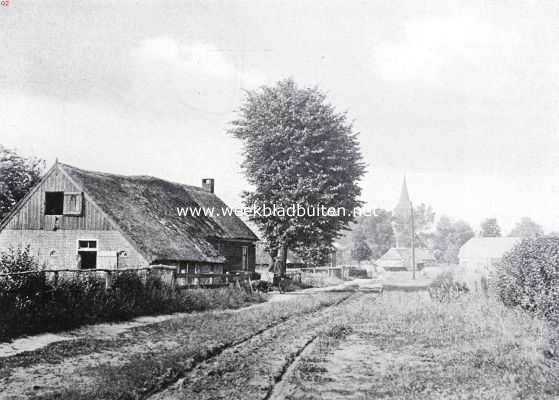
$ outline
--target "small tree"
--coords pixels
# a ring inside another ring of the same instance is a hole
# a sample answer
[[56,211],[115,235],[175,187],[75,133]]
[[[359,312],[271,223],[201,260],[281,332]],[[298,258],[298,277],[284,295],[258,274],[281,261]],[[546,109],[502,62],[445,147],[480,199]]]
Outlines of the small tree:
[[357,238],[351,251],[351,255],[353,259],[357,261],[359,265],[363,261],[371,259],[372,253],[371,249],[368,245],[366,241],[364,235]]
[[[252,219],[260,229],[269,244],[274,268],[279,273],[284,274],[288,248],[307,257],[311,249],[313,254],[320,254],[322,249],[331,247],[334,239],[353,221],[353,209],[361,205],[358,197],[361,192],[358,182],[365,171],[356,135],[345,114],[336,112],[333,106],[326,102],[326,96],[316,88],[299,88],[292,79],[288,79],[271,86],[248,92],[237,119],[233,121],[230,133],[243,142],[245,155],[242,166],[249,183],[254,186],[254,191],[244,193],[245,205],[256,209],[263,206],[274,207],[280,211],[295,206],[303,207],[305,213],[276,212],[271,215],[254,215]],[[306,211],[317,206],[347,211],[333,215],[310,215]]]
[[448,263],[458,263],[458,253],[461,246],[474,236],[474,231],[465,221],[453,221],[449,218],[443,215],[438,221],[435,232],[433,236],[433,242],[434,254],[438,260]]
[[499,226],[496,218],[488,218],[481,223],[481,236],[484,237],[500,237],[501,235],[501,230]]
[[44,161],[36,158],[26,158],[19,155],[13,150],[4,147],[0,145],[0,221],[11,211],[18,201],[22,199],[28,192],[40,179],[42,171],[44,167]]

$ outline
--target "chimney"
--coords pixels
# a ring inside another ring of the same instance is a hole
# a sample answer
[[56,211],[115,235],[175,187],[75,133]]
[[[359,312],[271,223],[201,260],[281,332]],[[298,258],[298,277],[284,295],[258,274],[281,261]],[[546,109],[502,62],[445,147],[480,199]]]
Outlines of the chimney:
[[214,179],[212,178],[206,178],[202,179],[202,188],[206,191],[210,193],[214,193]]

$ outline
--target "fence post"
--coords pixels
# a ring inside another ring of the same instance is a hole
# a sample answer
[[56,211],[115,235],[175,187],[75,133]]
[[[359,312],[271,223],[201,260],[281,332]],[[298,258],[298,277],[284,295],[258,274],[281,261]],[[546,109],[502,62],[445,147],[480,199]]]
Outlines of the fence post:
[[111,271],[107,270],[105,273],[105,290],[109,290],[111,288],[112,284],[112,280]]
[[54,277],[53,282],[54,280],[54,286],[57,287],[58,285],[59,274],[58,271],[55,271],[54,273]]
[[177,270],[176,268],[172,270],[171,282],[171,286],[174,290],[176,288],[177,274]]

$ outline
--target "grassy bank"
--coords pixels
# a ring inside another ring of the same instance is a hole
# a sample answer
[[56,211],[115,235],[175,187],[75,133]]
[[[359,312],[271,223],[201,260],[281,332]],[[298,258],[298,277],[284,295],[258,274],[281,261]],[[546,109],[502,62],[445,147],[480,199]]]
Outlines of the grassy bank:
[[[507,308],[495,300],[465,295],[453,302],[439,303],[431,300],[427,293],[386,293],[375,302],[364,306],[357,319],[343,319],[339,321],[351,334],[335,340],[328,336],[323,337],[314,350],[301,365],[297,376],[304,378],[293,381],[293,394],[304,392],[307,399],[336,398],[350,393],[356,398],[410,399],[555,399],[559,394],[559,367],[556,330],[543,320],[523,311]],[[317,370],[319,374],[308,374]],[[321,386],[315,382],[325,382]]]

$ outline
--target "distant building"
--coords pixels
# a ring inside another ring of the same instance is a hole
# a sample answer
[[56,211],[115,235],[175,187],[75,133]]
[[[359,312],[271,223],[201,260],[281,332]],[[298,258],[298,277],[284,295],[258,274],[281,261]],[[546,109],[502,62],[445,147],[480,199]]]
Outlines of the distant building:
[[[379,259],[376,262],[377,266],[382,268],[386,271],[392,272],[397,271],[412,271],[412,259],[411,248],[391,248]],[[420,248],[415,248],[416,270],[420,270],[426,267],[437,265],[437,262],[431,250]]]
[[459,251],[459,264],[466,271],[471,274],[478,274],[486,277],[489,272],[502,257],[505,253],[509,251],[523,239],[512,237],[474,237],[464,244]]

